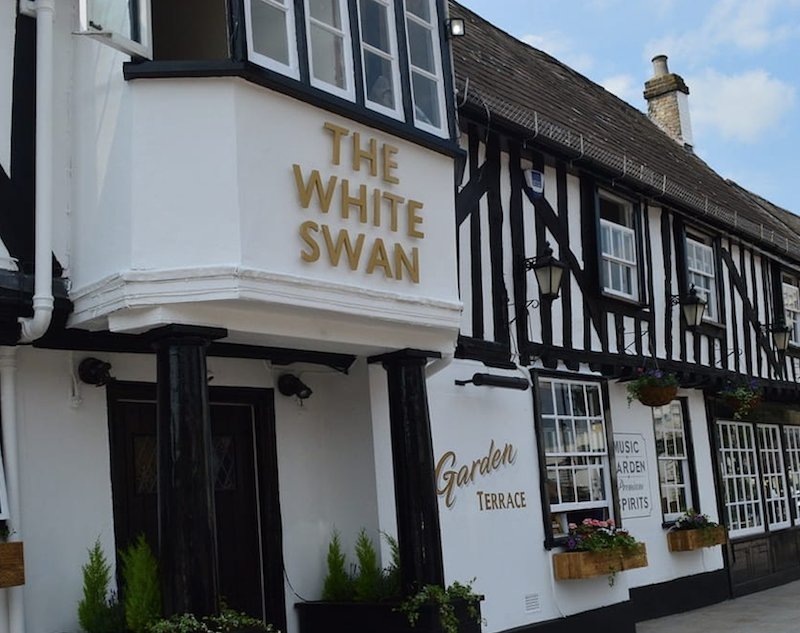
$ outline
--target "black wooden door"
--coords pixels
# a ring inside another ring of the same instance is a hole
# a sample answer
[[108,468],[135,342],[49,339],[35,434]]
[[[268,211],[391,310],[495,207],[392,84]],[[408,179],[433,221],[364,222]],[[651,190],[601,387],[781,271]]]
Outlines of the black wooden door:
[[[282,544],[277,482],[277,461],[271,392],[251,389],[216,388],[210,390],[212,437],[214,450],[215,494],[219,572],[222,597],[227,605],[285,628],[285,617],[282,566]],[[109,400],[115,532],[118,547],[125,547],[143,532],[154,551],[158,553],[156,410],[154,385],[119,383],[109,387]]]

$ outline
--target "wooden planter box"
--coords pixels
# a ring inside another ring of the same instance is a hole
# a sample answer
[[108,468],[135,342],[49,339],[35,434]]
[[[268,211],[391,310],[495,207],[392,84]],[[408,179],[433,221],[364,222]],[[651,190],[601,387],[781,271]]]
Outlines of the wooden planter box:
[[676,397],[678,389],[678,385],[672,385],[668,386],[645,386],[640,389],[640,395],[639,400],[643,405],[652,407],[661,406],[668,404]]
[[553,555],[553,561],[554,575],[557,580],[580,579],[612,574],[622,571],[648,566],[646,547],[643,543],[637,547],[628,549],[617,549],[598,552],[578,551],[557,553]]
[[[442,633],[438,611],[435,607],[427,605],[420,610],[420,616],[415,628],[410,625],[406,615],[395,610],[400,604],[396,602],[376,603],[330,602],[315,601],[294,604],[298,615],[299,633]],[[456,614],[460,619],[459,633],[481,633],[481,624],[468,616],[466,602],[455,602]]]
[[5,542],[0,544],[0,586],[2,588],[22,585],[25,583],[24,566],[24,550],[22,542]]
[[727,532],[725,526],[719,526],[710,528],[686,530],[678,530],[667,532],[667,538],[670,552],[690,551],[727,543]]

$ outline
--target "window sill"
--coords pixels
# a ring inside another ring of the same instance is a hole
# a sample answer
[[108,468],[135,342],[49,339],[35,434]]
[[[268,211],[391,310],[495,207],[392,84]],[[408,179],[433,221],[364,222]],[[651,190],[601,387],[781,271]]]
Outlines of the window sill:
[[442,138],[416,128],[413,124],[400,121],[381,114],[360,104],[348,101],[324,91],[270,71],[249,62],[226,60],[146,61],[126,62],[123,67],[125,80],[165,78],[238,77],[250,82],[282,93],[353,120],[363,123],[450,157],[462,156],[463,152],[457,141],[449,138]]
[[639,300],[611,293],[601,289],[600,297],[604,304],[604,309],[611,312],[621,312],[628,316],[647,317],[651,314],[650,305]]

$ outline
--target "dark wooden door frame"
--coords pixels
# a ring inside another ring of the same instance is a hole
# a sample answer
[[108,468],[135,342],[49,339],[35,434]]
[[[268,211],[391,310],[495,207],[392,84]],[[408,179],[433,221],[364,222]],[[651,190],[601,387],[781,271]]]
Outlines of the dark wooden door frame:
[[[263,578],[265,609],[268,621],[281,630],[286,630],[282,526],[279,497],[277,451],[274,409],[274,391],[269,389],[234,387],[210,387],[209,392],[210,404],[244,404],[252,406],[254,414],[254,443],[256,451],[257,492],[260,512]],[[107,386],[107,396],[112,490],[120,490],[129,476],[130,460],[125,454],[124,434],[119,432],[121,424],[117,404],[123,402],[156,402],[156,384],[152,383],[114,381]],[[122,527],[128,524],[127,509],[116,494],[112,494],[114,518],[115,542],[124,547],[127,536]]]

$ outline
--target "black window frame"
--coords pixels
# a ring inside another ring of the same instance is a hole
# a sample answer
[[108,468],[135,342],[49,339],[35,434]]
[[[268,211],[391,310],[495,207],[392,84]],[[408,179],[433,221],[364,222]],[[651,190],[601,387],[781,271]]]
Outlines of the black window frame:
[[[693,439],[692,435],[691,422],[689,415],[688,399],[684,397],[679,397],[672,401],[680,403],[683,426],[685,447],[689,480],[688,487],[691,494],[691,505],[683,510],[693,509],[697,512],[702,512],[699,496],[699,490]],[[662,517],[662,527],[668,528],[674,525],[676,520],[666,520],[663,504],[662,484],[659,461],[659,453],[656,434],[655,410],[650,412],[653,428],[653,439],[655,450],[658,485],[659,501]]]
[[610,490],[608,507],[616,525],[622,527],[622,520],[619,499],[613,439],[613,428],[609,398],[608,381],[601,377],[572,372],[561,372],[533,369],[529,371],[533,385],[532,394],[534,405],[533,419],[540,484],[540,498],[543,514],[544,548],[548,550],[565,545],[569,535],[554,535],[551,517],[551,509],[547,487],[547,462],[541,415],[540,380],[559,380],[586,383],[597,383],[600,389],[607,450],[608,468]]
[[[611,191],[611,187],[597,184],[594,190],[594,198],[593,202],[596,257],[596,269],[598,294],[603,300],[619,307],[624,312],[626,307],[633,307],[639,309],[649,307],[650,303],[645,268],[650,266],[650,262],[645,262],[644,234],[643,219],[646,207],[638,196],[617,190]],[[630,205],[634,234],[636,258],[636,275],[637,297],[629,297],[606,290],[603,278],[604,262],[603,250],[601,240],[601,215],[600,202],[603,197]]]

